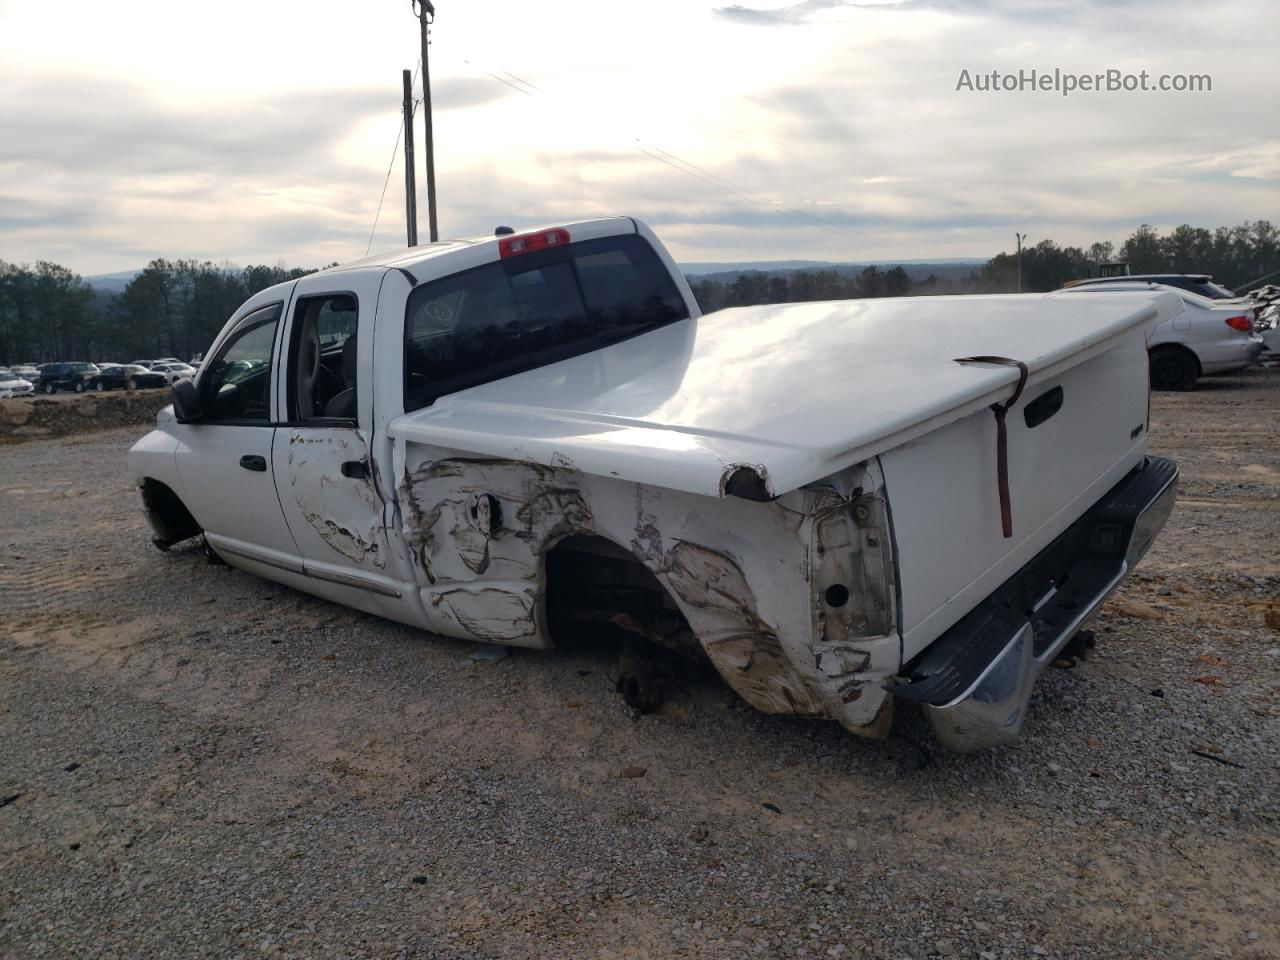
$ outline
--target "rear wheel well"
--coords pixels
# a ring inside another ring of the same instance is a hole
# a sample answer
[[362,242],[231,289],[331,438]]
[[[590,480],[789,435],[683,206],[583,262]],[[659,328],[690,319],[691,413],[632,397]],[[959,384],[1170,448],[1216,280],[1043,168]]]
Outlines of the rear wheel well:
[[152,478],[145,478],[141,486],[141,494],[147,517],[154,531],[157,544],[167,548],[173,544],[200,535],[203,530],[175,492],[165,484]]
[[677,603],[655,575],[632,552],[601,536],[579,534],[564,538],[545,554],[544,613],[552,637],[558,640],[584,636],[588,632],[597,633],[603,628],[616,636],[633,634],[688,656],[706,658]]

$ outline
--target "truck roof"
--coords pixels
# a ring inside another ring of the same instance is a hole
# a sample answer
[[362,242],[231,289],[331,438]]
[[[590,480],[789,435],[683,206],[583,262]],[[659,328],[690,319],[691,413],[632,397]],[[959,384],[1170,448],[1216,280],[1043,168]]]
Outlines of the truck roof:
[[[490,245],[496,250],[499,239],[497,235],[491,233],[428,243],[375,255],[324,269],[321,273],[339,272],[353,269],[370,268],[404,269],[413,272],[414,267],[462,250],[471,250],[484,245]],[[623,216],[549,223],[515,229],[515,235],[535,232],[556,227],[567,229],[573,234],[575,228],[591,227],[593,232],[603,225],[614,224],[620,228],[616,232],[634,232],[636,228],[633,219]]]

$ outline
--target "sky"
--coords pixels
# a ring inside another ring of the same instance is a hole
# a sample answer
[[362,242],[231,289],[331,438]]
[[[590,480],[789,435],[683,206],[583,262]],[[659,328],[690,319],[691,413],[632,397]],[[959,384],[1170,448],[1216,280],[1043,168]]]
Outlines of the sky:
[[[430,57],[441,238],[603,215],[626,214],[646,220],[682,262],[811,259],[846,261],[989,256],[1012,248],[1014,231],[1060,243],[1121,242],[1138,224],[1213,226],[1280,217],[1280,84],[1276,80],[1280,6],[1273,0],[1096,0],[952,0],[745,2],[554,0],[439,0]],[[315,266],[405,245],[403,164],[398,150],[402,70],[418,64],[418,32],[409,0],[222,0],[214,5],[145,0],[70,5],[41,0],[0,0],[0,259],[23,263],[52,259],[86,275],[139,268],[154,257]],[[962,75],[1058,70],[1071,73],[1209,74],[1210,92],[1073,92],[957,90]],[[421,122],[416,131],[421,228],[427,230]]]

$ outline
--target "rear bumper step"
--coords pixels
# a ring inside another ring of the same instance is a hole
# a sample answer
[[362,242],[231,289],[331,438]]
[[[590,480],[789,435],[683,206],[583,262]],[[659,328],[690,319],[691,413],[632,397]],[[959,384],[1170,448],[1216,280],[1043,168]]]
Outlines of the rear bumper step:
[[1141,559],[1171,514],[1176,495],[1178,471],[1174,461],[1149,457],[1036,557],[936,641],[902,672],[911,682],[887,688],[898,698],[923,703],[939,742],[955,751],[970,752],[1017,739],[1033,686],[1040,673]]

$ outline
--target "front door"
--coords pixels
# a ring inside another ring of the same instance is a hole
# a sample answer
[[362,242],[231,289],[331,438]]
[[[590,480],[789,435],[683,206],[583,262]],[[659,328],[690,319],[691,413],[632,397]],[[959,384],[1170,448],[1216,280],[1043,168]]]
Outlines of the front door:
[[223,553],[300,573],[297,548],[281,511],[272,474],[272,450],[277,430],[272,415],[274,357],[285,303],[277,301],[249,307],[218,345],[198,380],[205,417],[201,422],[176,426],[179,442],[175,456],[186,505],[202,527],[210,544]]
[[393,516],[377,484],[370,449],[373,389],[365,372],[373,369],[373,326],[382,272],[369,270],[303,278],[295,290],[285,335],[287,355],[286,378],[277,388],[280,409],[288,412],[278,429],[272,455],[280,504],[314,592],[380,615],[415,623],[420,622],[411,574],[394,538],[388,536],[388,518]]

